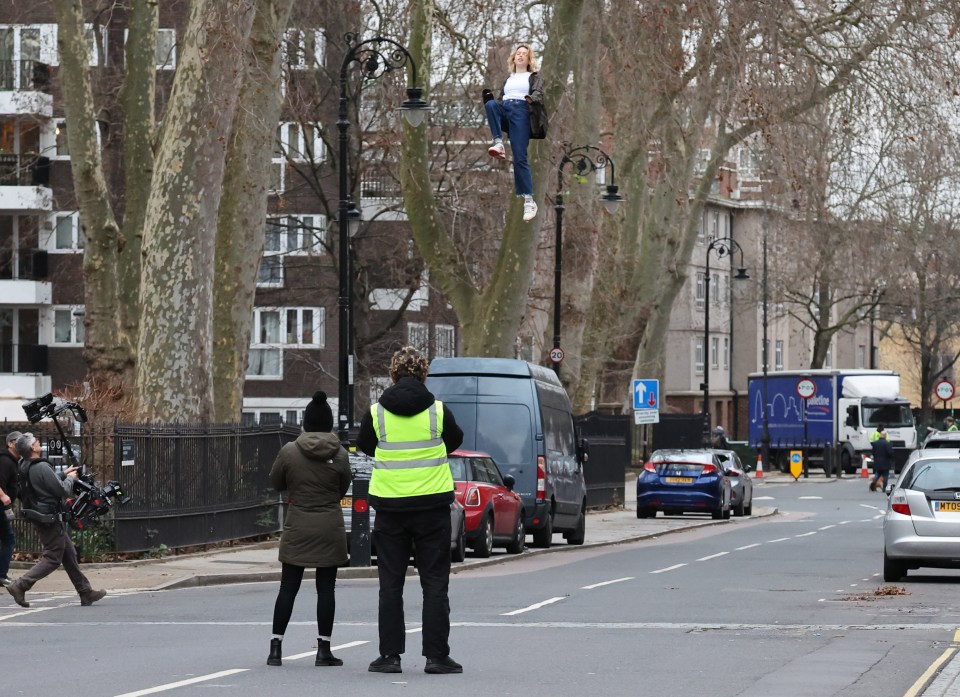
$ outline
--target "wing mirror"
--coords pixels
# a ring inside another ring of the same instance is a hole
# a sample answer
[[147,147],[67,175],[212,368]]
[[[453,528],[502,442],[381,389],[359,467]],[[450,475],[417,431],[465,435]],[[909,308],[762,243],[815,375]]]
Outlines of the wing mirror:
[[511,475],[508,474],[503,476],[504,485],[508,490],[513,491],[516,482],[515,478]]

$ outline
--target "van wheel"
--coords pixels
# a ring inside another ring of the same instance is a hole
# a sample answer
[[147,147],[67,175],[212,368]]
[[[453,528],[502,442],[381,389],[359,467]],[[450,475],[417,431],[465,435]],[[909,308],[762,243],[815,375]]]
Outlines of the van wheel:
[[491,516],[487,515],[482,519],[477,541],[474,547],[474,552],[477,557],[486,558],[491,556],[493,541],[493,528]]
[[543,548],[548,548],[552,545],[553,531],[553,527],[552,514],[548,513],[544,527],[533,532],[533,546]]
[[511,554],[520,554],[524,551],[525,545],[525,539],[526,535],[524,519],[524,512],[520,511],[516,525],[513,538],[506,547],[506,551]]
[[585,538],[585,511],[582,507],[574,530],[565,534],[566,541],[571,545],[583,545]]

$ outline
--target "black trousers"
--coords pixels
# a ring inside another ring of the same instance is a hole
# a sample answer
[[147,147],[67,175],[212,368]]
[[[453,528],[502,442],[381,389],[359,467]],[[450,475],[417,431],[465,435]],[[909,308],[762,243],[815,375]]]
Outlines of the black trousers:
[[[274,634],[284,635],[290,620],[295,600],[301,585],[305,568],[283,562],[282,567],[280,587],[274,610],[272,630]],[[317,592],[317,606],[316,610],[318,631],[319,636],[331,637],[335,614],[335,589],[337,573],[337,567],[322,567],[316,569],[315,583]]]
[[402,512],[378,511],[374,522],[373,541],[376,548],[379,579],[379,655],[399,655],[405,652],[405,625],[403,605],[403,591],[406,572],[415,546],[416,560],[423,596],[422,633],[422,655],[431,658],[441,658],[449,655],[450,610],[448,592],[451,563],[451,523],[449,506],[422,511]]

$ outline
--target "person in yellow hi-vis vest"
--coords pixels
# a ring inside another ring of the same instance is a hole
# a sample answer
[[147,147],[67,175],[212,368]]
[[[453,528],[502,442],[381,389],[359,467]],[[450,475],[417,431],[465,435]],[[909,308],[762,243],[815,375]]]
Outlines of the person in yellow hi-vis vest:
[[379,657],[370,664],[369,672],[402,673],[400,656],[405,652],[406,635],[403,608],[403,591],[406,572],[415,545],[419,576],[423,595],[422,652],[426,659],[424,672],[434,674],[462,673],[462,666],[450,657],[449,638],[450,627],[448,590],[451,561],[450,549],[451,531],[450,506],[454,500],[454,483],[446,456],[462,444],[463,434],[451,411],[425,387],[429,366],[427,360],[417,349],[407,346],[393,354],[388,370],[393,383],[362,418],[357,440],[358,449],[376,459],[369,486],[370,503],[376,510],[372,541],[376,548],[379,580]]

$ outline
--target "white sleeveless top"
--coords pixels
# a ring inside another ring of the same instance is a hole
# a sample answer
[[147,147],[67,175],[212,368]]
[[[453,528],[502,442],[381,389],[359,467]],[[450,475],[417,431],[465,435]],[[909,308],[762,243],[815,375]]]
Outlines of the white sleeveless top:
[[504,101],[513,99],[520,100],[524,100],[529,93],[530,85],[530,72],[523,72],[521,73],[511,73],[505,84],[503,97]]

